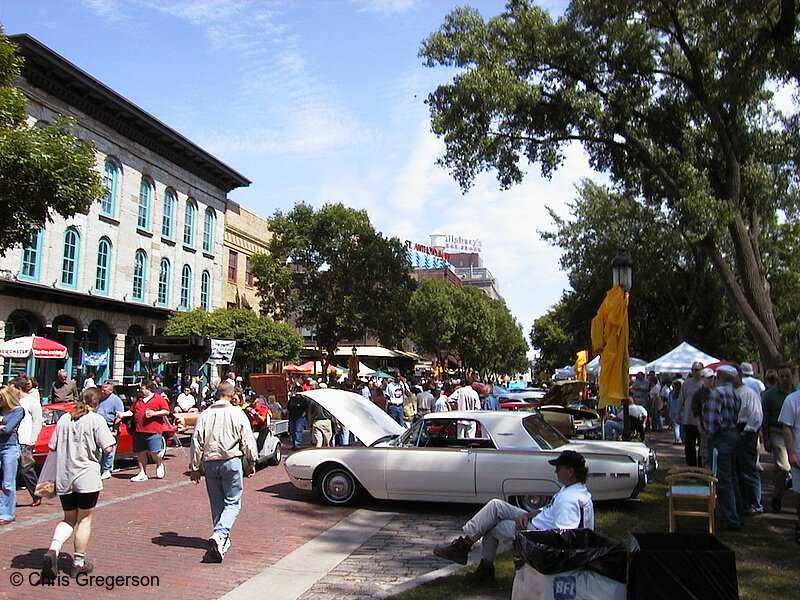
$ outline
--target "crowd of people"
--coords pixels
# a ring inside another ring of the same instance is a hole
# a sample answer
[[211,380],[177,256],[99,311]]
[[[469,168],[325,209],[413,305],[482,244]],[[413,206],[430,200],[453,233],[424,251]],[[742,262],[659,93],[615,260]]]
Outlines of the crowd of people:
[[[759,457],[760,449],[772,454],[775,465],[773,492],[769,505],[774,512],[781,512],[787,488],[800,495],[800,392],[794,382],[794,372],[788,364],[766,371],[763,381],[756,377],[751,363],[721,363],[713,370],[696,361],[684,377],[668,378],[652,373],[639,373],[631,383],[631,396],[628,400],[629,430],[644,439],[647,431],[661,431],[665,426],[671,432],[674,445],[683,445],[686,466],[708,467],[717,475],[718,504],[722,518],[721,529],[740,530],[746,517],[764,513]],[[605,438],[618,438],[622,429],[621,410],[609,414],[604,426]],[[800,545],[800,505],[794,538]]]

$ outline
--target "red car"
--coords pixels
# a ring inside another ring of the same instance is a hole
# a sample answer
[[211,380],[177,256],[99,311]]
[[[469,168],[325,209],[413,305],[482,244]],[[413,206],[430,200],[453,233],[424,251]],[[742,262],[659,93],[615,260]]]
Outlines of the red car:
[[[34,447],[34,457],[37,464],[42,465],[49,450],[49,444],[58,420],[66,413],[70,413],[77,403],[54,403],[43,406],[43,426]],[[125,423],[120,423],[117,439],[116,457],[133,454],[132,445],[132,437]],[[174,428],[165,421],[162,437],[162,446],[159,454],[163,457],[167,447],[167,441],[174,433]]]

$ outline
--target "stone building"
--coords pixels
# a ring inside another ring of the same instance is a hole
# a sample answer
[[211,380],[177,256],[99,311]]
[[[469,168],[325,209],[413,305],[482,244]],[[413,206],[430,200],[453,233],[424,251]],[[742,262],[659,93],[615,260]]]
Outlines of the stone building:
[[86,213],[64,219],[57,215],[23,247],[10,250],[0,260],[0,332],[6,339],[35,333],[61,341],[70,351],[68,360],[6,360],[2,370],[5,378],[22,371],[38,377],[45,397],[58,368],[66,368],[71,377],[81,380],[90,368],[80,366],[82,352],[91,352],[102,363],[91,367],[97,381],[110,378],[125,382],[144,368],[135,343],[138,336],[159,334],[171,311],[223,307],[223,244],[228,191],[249,184],[249,180],[31,37],[22,35],[9,37],[20,46],[25,63],[18,87],[27,98],[31,122],[51,123],[61,114],[76,119],[75,135],[93,141],[97,150],[97,167],[109,192]]
[[257,295],[251,268],[251,257],[255,254],[268,254],[268,245],[271,235],[268,221],[229,200],[225,214],[223,292],[221,306],[225,308],[248,308],[260,314],[260,301]]

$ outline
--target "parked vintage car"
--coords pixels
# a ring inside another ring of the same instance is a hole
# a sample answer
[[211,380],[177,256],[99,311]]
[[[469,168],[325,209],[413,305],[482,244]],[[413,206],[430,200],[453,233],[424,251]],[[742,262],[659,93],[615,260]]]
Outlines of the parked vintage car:
[[535,412],[495,411],[455,411],[427,414],[407,429],[399,425],[375,405],[359,395],[340,390],[324,389],[302,393],[309,399],[318,402],[361,440],[364,445],[302,450],[288,457],[283,463],[292,482],[298,488],[315,491],[324,502],[336,505],[354,503],[365,493],[383,499],[483,503],[493,498],[501,498],[528,509],[542,506],[560,489],[553,468],[548,462],[568,446],[584,455],[590,472],[588,486],[596,500],[634,498],[647,483],[649,472],[656,467],[655,455],[645,444],[625,442],[569,441]]
[[[37,464],[42,465],[49,450],[49,443],[59,419],[66,413],[71,412],[77,403],[54,403],[43,406],[43,426],[34,447],[34,457]],[[124,421],[119,427],[119,434],[117,438],[117,444],[116,457],[120,457],[133,454],[132,436]],[[159,453],[163,458],[167,448],[167,441],[174,433],[174,429],[165,420],[161,448]]]

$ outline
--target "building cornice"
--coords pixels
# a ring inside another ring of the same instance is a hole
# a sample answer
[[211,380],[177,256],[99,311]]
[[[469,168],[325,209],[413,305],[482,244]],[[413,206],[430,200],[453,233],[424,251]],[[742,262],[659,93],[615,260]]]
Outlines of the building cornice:
[[227,193],[234,188],[247,186],[252,182],[180,134],[115,92],[27,34],[9,36],[10,40],[20,47],[19,53],[24,58],[23,77],[32,85],[60,99],[133,141],[154,152]]

